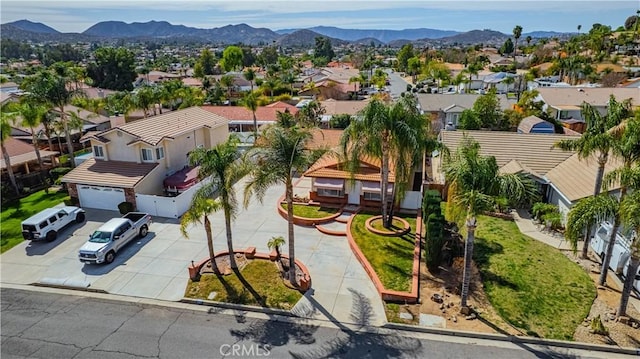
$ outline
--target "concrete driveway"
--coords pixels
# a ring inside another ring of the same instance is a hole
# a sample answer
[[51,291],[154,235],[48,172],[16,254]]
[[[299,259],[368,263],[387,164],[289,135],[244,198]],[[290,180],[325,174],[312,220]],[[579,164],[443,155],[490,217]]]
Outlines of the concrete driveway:
[[[147,237],[130,242],[117,256],[114,262],[108,265],[92,265],[80,263],[76,253],[90,234],[108,219],[121,216],[117,212],[97,210],[87,210],[87,221],[83,224],[75,224],[62,231],[55,242],[24,242],[0,256],[0,282],[18,284],[58,284],[85,287],[120,295],[175,301],[182,299],[188,280],[187,266],[193,261],[198,261],[209,256],[203,226],[188,227],[189,239],[184,238],[180,232],[179,220],[154,217]],[[370,324],[383,324],[386,320],[383,306],[375,288],[348,246],[346,237],[325,236],[314,228],[296,226],[296,255],[309,269],[312,279],[312,287],[305,308],[297,314],[347,322],[355,322],[353,311],[362,311],[355,307],[363,296],[372,300],[372,308],[368,308]],[[287,236],[287,223],[276,211],[277,201],[284,191],[284,186],[277,186],[268,190],[262,204],[253,198],[247,209],[241,209],[233,225],[233,239],[236,250],[254,246],[261,252],[269,252],[267,241],[274,236]],[[224,218],[221,212],[210,215],[214,236],[215,251],[226,250],[226,239],[224,229]],[[237,192],[241,203],[243,182],[237,184]]]

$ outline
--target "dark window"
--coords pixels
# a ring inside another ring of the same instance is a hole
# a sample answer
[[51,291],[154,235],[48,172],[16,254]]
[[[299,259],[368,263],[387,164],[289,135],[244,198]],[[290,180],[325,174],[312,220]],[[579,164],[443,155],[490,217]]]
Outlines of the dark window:
[[46,221],[44,221],[40,223],[39,226],[40,229],[44,229],[48,224],[48,222]]
[[52,224],[56,222],[57,220],[58,219],[54,216],[53,216],[49,218],[49,222]]

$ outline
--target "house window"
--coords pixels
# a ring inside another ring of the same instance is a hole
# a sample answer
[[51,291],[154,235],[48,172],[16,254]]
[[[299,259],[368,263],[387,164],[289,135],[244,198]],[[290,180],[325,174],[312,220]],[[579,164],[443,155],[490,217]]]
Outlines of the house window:
[[341,190],[334,189],[318,188],[317,191],[318,196],[333,197],[343,197],[344,195],[343,191]]
[[104,150],[103,146],[95,145],[93,147],[94,157],[99,158],[104,158]]
[[163,159],[165,157],[164,153],[164,149],[163,147],[159,147],[157,148],[156,149],[156,158],[159,160]]
[[376,201],[381,201],[381,193],[368,192],[364,192],[364,196],[363,194],[365,200]]
[[153,162],[153,154],[151,149],[143,148],[141,151],[142,161],[145,162]]

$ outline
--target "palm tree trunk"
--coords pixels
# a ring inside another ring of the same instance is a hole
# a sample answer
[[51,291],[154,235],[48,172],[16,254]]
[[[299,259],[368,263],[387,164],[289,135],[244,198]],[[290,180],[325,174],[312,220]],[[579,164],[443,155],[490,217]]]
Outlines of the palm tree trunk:
[[387,228],[389,228],[390,222],[388,215],[387,190],[388,186],[389,168],[389,146],[386,134],[383,134],[382,154],[381,183],[381,205],[383,225]]
[[620,219],[618,214],[616,214],[609,241],[603,262],[599,279],[599,285],[603,286],[606,285],[606,281],[608,272],[608,269],[615,244],[617,238],[616,237],[620,224]]
[[626,316],[626,310],[631,292],[638,268],[640,265],[640,256],[634,255],[632,253],[627,270],[627,275],[624,283],[619,306],[617,313],[617,317]]
[[466,224],[467,228],[467,239],[465,243],[464,267],[463,276],[463,281],[461,291],[461,309],[464,310],[468,307],[467,302],[470,282],[471,276],[471,271],[472,259],[476,225],[477,221],[475,217],[471,216],[472,217],[467,218]]
[[[604,175],[605,166],[608,160],[608,154],[601,154],[598,159],[598,166],[595,185],[593,195],[596,196],[601,192],[602,183]],[[584,259],[588,258],[588,250],[590,242],[591,237],[591,233],[593,229],[593,226],[588,226],[585,234],[583,239],[584,239],[581,256]]]
[[37,135],[36,135],[34,130],[32,126],[30,129],[32,134],[32,143],[34,147],[34,151],[35,151],[40,169],[41,171],[43,167],[43,164],[40,153],[38,143]]
[[255,111],[252,111],[253,115],[254,131],[254,144],[256,140],[257,142],[258,133],[257,120],[256,116]]
[[15,176],[11,165],[10,158],[10,157],[5,146],[4,142],[1,142],[1,147],[3,154],[4,159],[8,175],[9,175],[10,182],[15,191],[16,195],[20,196],[20,192],[16,182]]
[[288,229],[289,263],[289,280],[292,285],[298,287],[296,275],[294,236],[294,225],[293,220],[294,216],[293,209],[293,186],[291,176],[288,176],[286,183],[286,195],[287,209]]
[[74,159],[74,152],[73,145],[71,141],[71,135],[69,131],[68,124],[66,117],[66,115],[64,112],[64,106],[60,106],[60,114],[63,124],[66,137],[68,152],[69,150],[69,162],[72,168],[76,167],[75,166]]
[[213,242],[213,238],[211,226],[211,222],[206,214],[204,217],[204,225],[206,233],[210,261],[212,269],[215,274],[220,274],[219,269],[216,262]]
[[230,264],[231,268],[235,270],[236,269],[238,268],[235,259],[235,255],[233,247],[231,227],[231,213],[225,207],[224,213],[225,219],[226,235],[228,248],[229,252]]

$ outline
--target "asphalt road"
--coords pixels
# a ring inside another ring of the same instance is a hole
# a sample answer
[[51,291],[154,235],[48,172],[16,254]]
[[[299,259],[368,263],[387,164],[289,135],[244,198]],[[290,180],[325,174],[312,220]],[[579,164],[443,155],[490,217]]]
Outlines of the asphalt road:
[[[509,343],[388,330],[382,330],[383,334],[357,330],[338,325],[341,329],[330,323],[309,322],[301,320],[286,322],[265,318],[258,318],[252,313],[222,314],[219,309],[197,306],[198,310],[183,309],[100,298],[4,288],[0,290],[1,299],[1,358],[225,358],[473,358],[577,358],[583,356],[563,349],[537,348]],[[607,353],[593,353],[594,357],[614,359],[623,356]]]

